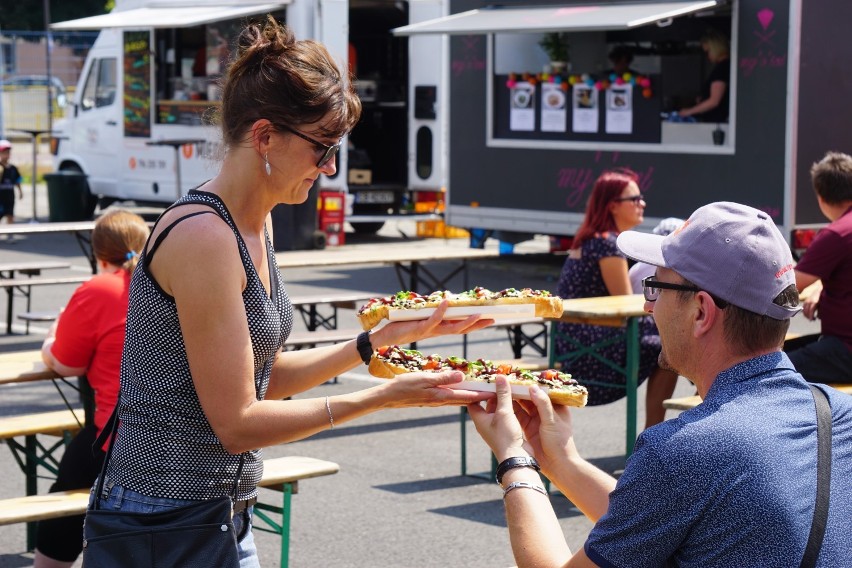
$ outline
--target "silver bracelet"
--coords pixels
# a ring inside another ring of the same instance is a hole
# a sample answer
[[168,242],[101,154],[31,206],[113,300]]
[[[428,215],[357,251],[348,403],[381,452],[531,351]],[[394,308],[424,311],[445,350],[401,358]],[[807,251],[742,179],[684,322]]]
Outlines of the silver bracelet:
[[546,496],[548,495],[547,490],[542,486],[527,482],[519,481],[510,483],[504,490],[503,495],[504,499],[508,493],[515,489],[520,488],[525,488],[534,490]]
[[326,395],[325,401],[326,409],[328,414],[330,425],[330,429],[334,429],[335,427],[334,420],[331,408],[330,407],[329,397],[327,396]]

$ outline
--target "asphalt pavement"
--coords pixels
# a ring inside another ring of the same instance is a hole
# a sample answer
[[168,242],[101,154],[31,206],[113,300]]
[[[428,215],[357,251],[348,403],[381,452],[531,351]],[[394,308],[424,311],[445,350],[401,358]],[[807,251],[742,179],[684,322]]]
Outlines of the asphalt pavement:
[[[302,481],[293,500],[290,561],[291,568],[325,567],[480,568],[513,566],[499,488],[490,480],[461,474],[460,414],[457,408],[390,410],[376,413],[305,440],[266,449],[265,456],[303,455],[338,462],[342,470],[336,475]],[[547,240],[542,238],[516,246],[516,251],[528,253],[472,262],[470,266],[470,283],[496,289],[512,286],[555,290],[562,260],[547,253]],[[581,453],[610,473],[624,469],[625,404],[624,400],[603,406],[574,410],[577,445]],[[329,269],[301,269],[284,272],[286,287],[291,294],[318,293],[345,289],[390,294],[400,289],[392,267],[354,266]],[[71,234],[38,235],[0,243],[1,261],[62,259],[73,265],[66,271],[50,271],[54,275],[89,273],[87,262]],[[0,415],[6,416],[62,409],[64,404],[50,383],[2,386]],[[0,568],[31,566],[31,555],[25,551],[25,525],[0,526]],[[592,524],[560,494],[550,496],[571,549],[580,548]],[[418,245],[424,241],[417,237],[414,223],[388,223],[377,236],[347,235],[347,246],[381,246],[386,243]],[[505,332],[488,328],[469,337],[470,357],[511,358],[511,349]],[[361,389],[376,383],[363,366],[301,396],[324,396]],[[11,456],[0,451],[0,499],[24,495],[24,478]],[[468,420],[466,424],[468,473],[484,473],[490,469],[490,453]],[[0,352],[41,346],[45,326],[31,326],[29,336],[16,326],[14,335],[0,336]],[[41,287],[34,291],[32,310],[59,309],[67,300],[74,286]],[[263,566],[278,566],[280,539],[275,535],[254,531]],[[420,349],[447,355],[461,355],[459,338],[441,338],[420,342]],[[18,204],[21,220],[25,223],[32,205],[26,198]],[[815,329],[812,323],[796,317],[793,328],[803,332]],[[46,200],[42,192],[38,202],[37,218],[47,219]],[[682,378],[675,395],[691,395],[695,390]],[[431,240],[447,246],[468,246],[465,239]],[[280,494],[262,489],[261,499],[275,503]],[[644,386],[639,389],[639,418],[644,417]],[[342,311],[342,323],[349,317],[355,326],[353,311]],[[39,492],[46,492],[50,481],[40,480]],[[451,267],[438,263],[431,268],[439,271]],[[486,246],[497,248],[498,242],[489,240]],[[461,288],[460,278],[449,288]]]

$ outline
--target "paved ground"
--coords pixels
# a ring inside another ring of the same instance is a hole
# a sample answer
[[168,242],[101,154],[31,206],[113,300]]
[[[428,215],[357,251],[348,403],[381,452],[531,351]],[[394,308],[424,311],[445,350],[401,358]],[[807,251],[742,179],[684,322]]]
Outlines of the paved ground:
[[[291,567],[381,567],[426,568],[451,566],[485,568],[512,566],[499,489],[490,481],[460,475],[460,426],[458,409],[443,409],[415,409],[381,412],[303,441],[267,449],[267,456],[302,455],[335,461],[342,467],[338,475],[304,481],[293,499]],[[610,473],[623,468],[625,406],[623,401],[600,407],[579,409],[574,412],[579,450]],[[554,290],[562,261],[547,254],[531,254],[472,263],[470,282],[488,287],[527,286]],[[343,288],[391,293],[399,287],[391,267],[355,267],[324,270],[294,270],[284,274],[290,293],[320,292]],[[87,265],[71,235],[45,235],[12,242],[0,242],[0,258],[7,260],[30,258],[63,258],[74,264],[69,273],[88,272]],[[62,402],[49,384],[35,385],[5,385],[0,396],[0,415],[11,415],[62,408]],[[0,527],[0,568],[31,565],[31,556],[25,552],[24,525]],[[580,547],[591,524],[560,495],[551,496],[571,547]],[[470,355],[497,358],[512,356],[505,333],[486,329],[471,338]],[[385,242],[418,244],[412,224],[391,224],[376,237],[346,236],[353,246],[380,246]],[[0,499],[24,494],[23,477],[9,454],[0,453]],[[323,396],[363,388],[375,382],[362,368],[342,376],[338,382],[320,386],[310,396]],[[468,472],[483,472],[489,469],[489,453],[468,421]],[[56,309],[63,305],[74,288],[37,289],[32,309]],[[40,347],[42,336],[37,328],[31,335],[0,336],[0,351]],[[278,537],[258,532],[256,536],[263,566],[278,566]],[[420,343],[422,349],[445,354],[461,354],[457,339],[441,339]],[[546,241],[537,241],[517,246],[517,250],[546,251]],[[677,394],[692,394],[690,384],[681,379]],[[796,328],[803,331],[814,327],[797,317]],[[447,240],[445,246],[467,246],[466,240]],[[640,391],[640,418],[643,414],[644,387]],[[278,495],[264,490],[263,497],[273,501]],[[40,490],[45,492],[50,482],[42,480]],[[25,199],[21,212],[32,206]]]

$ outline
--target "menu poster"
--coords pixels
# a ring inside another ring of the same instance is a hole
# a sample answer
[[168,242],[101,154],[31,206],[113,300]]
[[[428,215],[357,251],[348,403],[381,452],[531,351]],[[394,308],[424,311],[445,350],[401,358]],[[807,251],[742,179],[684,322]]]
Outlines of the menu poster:
[[519,82],[511,89],[510,96],[510,119],[509,126],[511,131],[533,131],[535,127],[535,86],[527,82]]
[[605,129],[607,133],[616,134],[631,134],[633,122],[632,99],[633,92],[632,85],[621,85],[617,86],[613,86],[606,91],[606,110]]
[[151,55],[150,32],[146,31],[124,31],[124,56],[123,123],[125,137],[151,137]]
[[565,93],[561,90],[560,85],[553,83],[542,83],[542,96],[541,129],[544,132],[565,132],[567,129],[566,121],[567,115],[567,102]]
[[599,127],[598,90],[594,87],[578,83],[573,86],[573,132],[581,132],[598,133]]

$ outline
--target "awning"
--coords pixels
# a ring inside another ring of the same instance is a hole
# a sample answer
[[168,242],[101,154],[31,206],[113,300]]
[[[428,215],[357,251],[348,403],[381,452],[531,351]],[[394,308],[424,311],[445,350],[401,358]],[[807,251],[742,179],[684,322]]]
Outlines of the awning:
[[569,5],[529,8],[489,8],[473,10],[402,27],[392,30],[395,35],[436,34],[462,34],[466,35],[492,33],[517,32],[594,31],[628,29],[684,15],[718,5],[716,0],[700,1],[678,1],[612,5]]
[[275,11],[290,3],[291,0],[280,0],[275,2],[247,4],[235,6],[236,1],[226,5],[185,6],[163,3],[132,9],[112,12],[108,14],[55,23],[49,26],[54,30],[99,30],[107,28],[132,27],[147,28],[162,28],[189,27],[208,23]]

